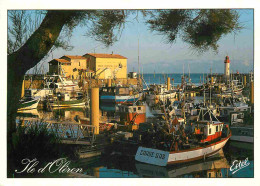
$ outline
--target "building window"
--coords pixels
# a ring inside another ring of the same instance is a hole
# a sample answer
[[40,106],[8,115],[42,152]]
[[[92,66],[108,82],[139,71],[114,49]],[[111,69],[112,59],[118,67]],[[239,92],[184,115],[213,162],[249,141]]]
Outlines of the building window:
[[138,110],[141,110],[141,107],[138,107]]
[[80,67],[80,63],[79,61],[79,65]]
[[133,108],[134,112],[136,112],[136,108]]
[[216,126],[216,132],[218,132],[218,126]]
[[211,134],[211,128],[209,128],[209,134]]

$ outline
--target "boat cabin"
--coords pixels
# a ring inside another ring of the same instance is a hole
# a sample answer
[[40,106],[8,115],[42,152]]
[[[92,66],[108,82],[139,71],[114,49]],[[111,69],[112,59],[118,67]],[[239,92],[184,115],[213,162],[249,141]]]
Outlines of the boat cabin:
[[222,134],[223,126],[224,128],[224,123],[219,121],[215,116],[211,110],[209,109],[202,108],[200,111],[196,124],[194,126],[194,131],[195,135],[197,135],[201,137],[200,142],[203,143],[210,142],[215,140],[221,138]]
[[137,105],[131,104],[123,104],[119,106],[120,120],[122,121],[126,121],[127,124],[138,124],[146,122],[146,106],[141,104],[140,105],[136,104]]

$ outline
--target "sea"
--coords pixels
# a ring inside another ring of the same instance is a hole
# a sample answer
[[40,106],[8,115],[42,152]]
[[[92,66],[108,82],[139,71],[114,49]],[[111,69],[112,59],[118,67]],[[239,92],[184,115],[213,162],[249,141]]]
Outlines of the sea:
[[203,77],[205,83],[207,74],[198,73],[184,74],[180,73],[170,74],[164,74],[158,73],[160,74],[146,73],[148,74],[143,74],[143,75],[144,82],[145,81],[144,85],[146,89],[145,83],[148,85],[151,84],[164,84],[167,80],[168,77],[170,77],[172,84],[173,80],[171,79],[174,79],[174,85],[180,85],[181,83],[183,74],[186,80],[191,79],[191,82],[197,85],[202,84],[203,82]]
[[[195,161],[189,164],[183,164],[167,167],[160,167],[137,162],[132,158],[108,155],[104,155],[89,159],[80,159],[77,163],[83,168],[84,174],[101,178],[144,178],[148,177],[153,178],[153,177],[160,178],[214,178],[218,177],[225,178],[250,178],[254,177],[254,144],[241,143],[232,141],[228,141],[227,145],[223,148],[223,152],[205,160]],[[181,84],[181,78],[183,74],[154,74],[143,74],[143,78],[147,85],[155,83],[156,84],[162,84],[166,82],[167,76],[174,80],[174,86]],[[73,118],[75,115],[86,116],[90,115],[84,111],[79,109],[63,110],[56,111],[56,118],[68,117]],[[191,79],[192,83],[197,85],[201,84],[206,77],[207,74],[192,73],[190,74],[185,74],[186,77]],[[102,112],[104,110],[107,112],[113,112],[113,107],[112,109],[106,106],[99,105]],[[246,165],[242,167],[237,165]]]

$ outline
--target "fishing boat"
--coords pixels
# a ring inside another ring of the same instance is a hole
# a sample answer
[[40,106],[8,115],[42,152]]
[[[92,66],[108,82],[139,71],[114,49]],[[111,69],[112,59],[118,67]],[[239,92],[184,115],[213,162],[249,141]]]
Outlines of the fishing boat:
[[[99,125],[99,131],[101,132],[108,131],[112,129],[114,127],[115,123],[109,122],[100,122]],[[78,124],[84,124],[91,125],[90,118],[82,117],[77,117],[74,119],[78,122],[80,123]]]
[[[185,132],[183,127],[180,127],[178,131],[176,131],[170,127],[165,131],[170,130],[168,137],[162,137],[169,140],[157,141],[155,145],[149,143],[148,147],[143,146],[139,146],[135,156],[135,160],[141,162],[161,166],[166,166],[172,164],[177,164],[195,161],[196,160],[204,159],[217,153],[222,149],[230,138],[231,137],[231,133],[228,126],[221,122],[215,117],[210,109],[201,109],[198,117],[197,122],[191,125],[192,133]],[[167,132],[164,132],[164,136],[166,136]],[[157,145],[158,143],[160,146]]]
[[24,91],[24,96],[20,99],[18,107],[18,112],[21,111],[26,110],[37,109],[39,102],[41,97],[39,96],[33,96],[32,94],[32,90],[30,89],[28,89]]
[[147,102],[159,101],[160,100],[164,102],[168,100],[172,100],[175,99],[176,91],[172,90],[174,89],[168,90],[167,89],[166,85],[160,84],[152,84],[151,86],[150,84],[149,90],[146,95],[146,98]]
[[71,98],[69,94],[70,93],[58,93],[57,95],[57,99],[50,101],[52,102],[51,105],[53,107],[59,107],[57,108],[66,107],[86,107],[87,103],[87,99],[86,98],[82,98],[84,97],[79,93],[78,94],[76,97]]
[[31,98],[29,99],[24,99],[20,100],[20,102],[18,106],[18,112],[21,111],[26,110],[37,109],[40,99],[41,98]]
[[45,83],[48,88],[51,88],[57,91],[63,91],[68,92],[75,91],[79,90],[79,87],[77,82],[73,82],[73,81],[63,76],[59,75],[50,75],[45,77]]
[[86,101],[83,99],[71,99],[73,100],[63,101],[58,101],[58,100],[53,102],[52,105],[52,107],[85,107],[86,105]]
[[146,105],[142,103],[138,102],[135,104],[123,104],[119,105],[119,111],[120,119],[121,121],[125,121],[128,124],[134,124],[138,125],[138,124],[146,122]]
[[231,126],[230,129],[232,131],[232,135],[230,140],[233,141],[241,142],[245,143],[249,143],[253,144],[254,140],[254,130],[253,126],[249,126],[243,125],[245,126],[241,125],[243,126]]
[[131,103],[135,102],[141,98],[143,94],[142,93],[129,88],[130,87],[103,87],[100,92],[100,101],[103,103],[117,103],[115,104],[122,103]]
[[227,160],[224,156],[223,150],[219,150],[221,151],[215,156],[204,161],[190,162],[192,163],[182,165],[175,167],[158,167],[158,166],[141,163],[136,163],[136,167],[138,175],[141,177],[172,178],[181,177],[205,177],[212,178],[210,177],[219,178],[226,176],[228,176],[228,173],[230,166]]

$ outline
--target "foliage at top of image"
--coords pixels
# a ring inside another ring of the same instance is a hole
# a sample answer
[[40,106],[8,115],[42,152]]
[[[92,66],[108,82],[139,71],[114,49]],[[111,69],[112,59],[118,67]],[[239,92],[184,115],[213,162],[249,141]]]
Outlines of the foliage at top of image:
[[147,23],[152,31],[156,31],[163,35],[167,37],[167,41],[170,43],[174,42],[178,37],[182,38],[184,42],[186,42],[194,49],[200,52],[204,52],[212,48],[216,53],[218,49],[218,42],[222,36],[233,32],[235,33],[239,31],[243,28],[239,22],[239,15],[237,11],[233,10],[219,10],[165,10],[159,11],[152,15],[151,19],[147,21]]
[[85,28],[86,32],[85,36],[93,38],[93,39],[102,43],[107,47],[112,45],[119,40],[127,22],[133,14],[139,19],[143,18],[151,31],[159,33],[161,35],[166,37],[166,42],[172,43],[179,38],[190,45],[191,48],[202,53],[212,48],[217,53],[218,46],[217,42],[225,35],[233,32],[235,33],[239,31],[243,28],[239,22],[239,13],[235,10],[228,9],[196,10],[175,9],[173,10],[84,10],[50,11],[28,11],[24,10],[20,11],[16,10],[8,11],[8,55],[19,49],[37,29],[38,29],[47,13],[60,13],[54,15],[67,17],[61,33],[59,37],[55,42],[52,51],[57,48],[62,48],[66,50],[70,50],[74,47],[70,45],[69,41],[73,33],[73,29],[79,25]]

